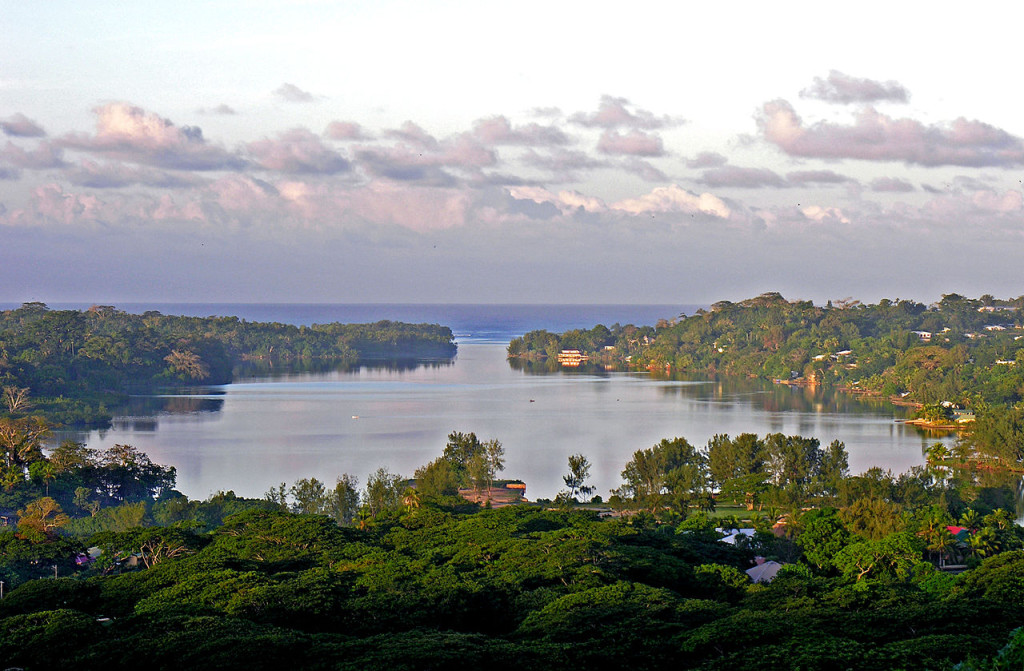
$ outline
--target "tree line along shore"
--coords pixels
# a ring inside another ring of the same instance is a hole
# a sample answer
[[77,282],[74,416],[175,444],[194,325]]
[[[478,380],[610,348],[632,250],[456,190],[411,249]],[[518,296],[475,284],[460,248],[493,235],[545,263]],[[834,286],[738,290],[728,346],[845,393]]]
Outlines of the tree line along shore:
[[1024,398],[1024,297],[1003,301],[987,295],[975,300],[951,293],[930,306],[910,300],[883,300],[874,305],[848,299],[817,307],[809,301],[790,301],[773,292],[735,303],[722,301],[691,316],[681,315],[653,326],[615,325],[572,330],[559,334],[541,330],[528,333],[508,344],[508,357],[557,370],[559,352],[577,350],[591,363],[650,370],[656,374],[677,373],[747,376],[779,381],[838,386],[924,405],[949,402],[965,406],[981,403],[1014,405]]
[[43,303],[26,303],[17,309],[0,312],[0,416],[39,415],[52,424],[80,427],[109,427],[112,411],[125,402],[128,392],[150,391],[160,387],[229,383],[241,365],[250,370],[269,372],[275,364],[295,367],[352,366],[378,359],[451,360],[457,351],[451,330],[445,326],[384,321],[370,324],[316,324],[304,327],[278,323],[249,322],[235,317],[191,317],[163,315],[153,310],[140,315],[126,313],[111,306],[94,306],[86,310],[51,310]]

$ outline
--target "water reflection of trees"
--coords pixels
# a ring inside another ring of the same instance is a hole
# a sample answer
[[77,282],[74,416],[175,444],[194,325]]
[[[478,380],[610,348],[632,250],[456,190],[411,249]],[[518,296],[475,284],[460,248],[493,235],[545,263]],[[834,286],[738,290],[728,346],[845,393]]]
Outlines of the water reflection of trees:
[[[661,374],[642,371],[637,375],[649,375],[650,379],[665,383],[661,390],[664,395],[723,401],[731,401],[741,397],[754,407],[769,412],[791,411],[810,413],[875,414],[881,411],[890,412],[897,418],[909,417],[909,411],[882,399],[853,394],[832,387],[814,386],[778,385],[762,379],[737,377],[712,377],[689,374]],[[563,367],[556,359],[532,360],[513,358],[508,361],[511,368],[529,375],[608,376],[614,372],[626,372],[628,368],[602,365],[598,363],[586,363],[573,367]],[[692,384],[671,384],[673,382]]]
[[892,411],[895,416],[902,417],[907,413],[903,408],[896,407],[881,399],[852,394],[834,387],[822,386],[803,386],[774,384],[768,381],[754,378],[730,377],[717,377],[713,378],[689,375],[659,376],[661,380],[684,382],[710,382],[702,385],[684,384],[674,385],[668,384],[663,387],[663,394],[674,394],[696,398],[706,398],[710,395],[712,399],[726,401],[741,397],[755,407],[768,412],[794,411],[804,413],[854,414],[877,414],[881,411]]
[[567,376],[582,375],[607,377],[613,372],[624,372],[629,370],[625,367],[589,362],[584,362],[577,366],[562,366],[553,356],[542,360],[533,360],[517,358],[508,359],[509,366],[514,370],[522,372],[528,375],[539,375],[562,374]]
[[[216,389],[191,389],[189,393],[172,393],[150,396],[139,396],[131,397],[128,403],[118,414],[139,422],[139,418],[155,416],[161,414],[189,414],[218,412],[222,409],[224,402],[223,397],[226,392]],[[120,418],[115,417],[115,425]]]
[[257,378],[277,379],[293,375],[342,373],[353,374],[365,371],[406,372],[421,369],[439,369],[452,366],[455,362],[455,358],[430,360],[397,358],[395,359],[366,359],[355,362],[336,362],[317,360],[281,362],[275,363],[263,360],[251,361],[235,367],[233,373],[233,380]]

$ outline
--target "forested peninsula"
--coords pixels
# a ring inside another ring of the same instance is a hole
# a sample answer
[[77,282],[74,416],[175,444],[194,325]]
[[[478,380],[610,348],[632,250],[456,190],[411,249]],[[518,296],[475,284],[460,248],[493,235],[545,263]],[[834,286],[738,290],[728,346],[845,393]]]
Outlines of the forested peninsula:
[[26,303],[16,310],[0,311],[0,416],[21,417],[29,414],[39,416],[54,424],[103,427],[109,425],[112,409],[124,402],[129,392],[146,392],[161,387],[227,383],[241,364],[266,370],[273,365],[352,365],[371,359],[403,359],[426,360],[451,359],[457,350],[449,327],[384,321],[371,324],[315,324],[311,326],[253,322],[233,317],[192,317],[163,315],[153,310],[140,315],[127,313],[110,306],[94,306],[87,310],[51,310],[43,303]]
[[884,300],[872,305],[849,299],[816,306],[811,301],[790,301],[773,292],[736,303],[721,301],[691,316],[681,315],[653,326],[614,325],[557,334],[535,330],[509,343],[509,358],[545,362],[550,368],[558,367],[557,356],[562,350],[577,350],[594,362],[663,372],[739,375],[803,384],[831,384],[926,404],[945,401],[1014,404],[1024,399],[1024,297],[1002,301],[986,295],[976,300],[949,293],[931,306],[909,300]]

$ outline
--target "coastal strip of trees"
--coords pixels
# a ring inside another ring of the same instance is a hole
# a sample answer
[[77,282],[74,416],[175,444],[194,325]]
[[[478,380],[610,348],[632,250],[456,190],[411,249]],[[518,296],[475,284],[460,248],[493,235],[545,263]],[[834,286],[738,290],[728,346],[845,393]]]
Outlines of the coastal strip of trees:
[[126,313],[111,306],[94,306],[87,310],[51,310],[41,303],[26,303],[20,309],[0,311],[0,417],[40,416],[52,423],[82,426],[108,426],[113,408],[124,402],[128,392],[147,391],[162,386],[228,383],[239,366],[299,365],[351,365],[373,359],[450,360],[457,350],[451,330],[445,326],[382,321],[371,324],[315,324],[311,326],[253,322],[233,317],[198,317],[168,316],[152,311],[139,315]]
[[987,295],[974,299],[951,293],[932,305],[897,299],[868,304],[849,299],[816,306],[810,301],[790,301],[773,292],[739,302],[721,301],[691,316],[681,315],[653,326],[615,325],[572,330],[559,334],[535,330],[509,343],[508,356],[512,362],[539,362],[549,369],[558,369],[556,357],[563,350],[578,350],[592,362],[671,373],[748,376],[799,384],[828,384],[924,404],[949,402],[968,407],[981,401],[993,405],[1013,405],[1024,399],[1024,297],[1002,301]]

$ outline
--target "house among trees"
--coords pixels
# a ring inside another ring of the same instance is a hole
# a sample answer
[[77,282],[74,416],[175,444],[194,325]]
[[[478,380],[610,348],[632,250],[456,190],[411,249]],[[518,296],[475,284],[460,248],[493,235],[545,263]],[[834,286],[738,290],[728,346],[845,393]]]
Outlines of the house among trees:
[[458,492],[460,496],[470,502],[484,504],[490,502],[491,507],[500,507],[528,502],[525,496],[526,486],[524,482],[516,480],[514,481],[496,481],[492,488],[460,488]]
[[565,349],[560,351],[557,357],[558,362],[563,366],[570,367],[575,367],[580,366],[581,362],[589,360],[588,356],[577,349]]

